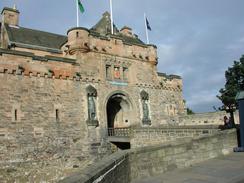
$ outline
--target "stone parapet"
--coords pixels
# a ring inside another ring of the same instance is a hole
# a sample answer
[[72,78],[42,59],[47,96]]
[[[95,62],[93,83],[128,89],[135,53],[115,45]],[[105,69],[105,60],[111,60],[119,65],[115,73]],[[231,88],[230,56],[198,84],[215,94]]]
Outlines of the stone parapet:
[[[229,116],[229,114],[224,111],[217,111],[217,112],[199,113],[194,114],[192,115],[188,115],[180,116],[179,119],[179,125],[184,125],[182,126],[189,125],[209,125],[224,125],[224,116],[230,117]],[[237,124],[239,124],[239,114],[237,110],[234,114],[235,122]]]
[[191,139],[183,139],[180,141],[167,145],[155,146],[137,149],[132,152],[129,157],[130,158],[131,172],[131,180],[144,178],[158,175],[171,170],[178,168],[184,168],[204,161],[210,159],[229,154],[233,151],[233,147],[237,147],[236,130],[226,130],[218,133],[203,137],[199,137]]
[[94,166],[92,166],[86,169],[81,173],[77,173],[59,182],[62,183],[78,183],[76,182],[85,183],[90,183],[94,182],[105,183],[111,182],[122,183],[126,183],[130,182],[130,167],[128,155],[129,157],[129,155],[127,151],[123,151],[115,153],[114,154],[106,158],[105,158],[99,162]]
[[145,178],[159,175],[165,172],[173,170],[177,168],[184,168],[210,159],[229,154],[233,151],[233,147],[237,146],[236,131],[234,130],[226,130],[205,137],[201,137],[190,139],[183,139],[180,141],[165,145],[150,146],[146,147],[133,149],[121,152],[114,153],[113,155],[108,157],[97,164],[93,165],[85,170],[77,173],[59,182],[61,183],[70,183],[81,182],[85,183],[96,182],[127,183],[133,180]]
[[[73,28],[68,31],[68,41],[64,46],[63,44],[63,50],[65,50],[64,47],[68,48],[67,53],[71,55],[79,53],[95,52],[98,53],[123,57],[134,59],[136,60],[150,63],[157,66],[157,48],[152,45],[138,44],[133,42],[129,44],[127,40],[126,42],[123,37],[116,35],[108,35],[104,36],[94,32],[82,27],[77,28]],[[131,39],[133,38],[129,38],[129,40]]]

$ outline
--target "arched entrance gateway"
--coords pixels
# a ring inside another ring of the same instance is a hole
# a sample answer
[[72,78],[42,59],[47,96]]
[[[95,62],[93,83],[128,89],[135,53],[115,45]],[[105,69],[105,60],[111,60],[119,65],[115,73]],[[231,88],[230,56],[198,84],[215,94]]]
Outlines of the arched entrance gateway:
[[126,95],[122,93],[116,93],[111,95],[107,101],[106,108],[107,118],[108,134],[110,142],[111,142],[116,145],[119,149],[128,149],[130,148],[129,135],[129,129],[133,115],[132,104],[127,95]]

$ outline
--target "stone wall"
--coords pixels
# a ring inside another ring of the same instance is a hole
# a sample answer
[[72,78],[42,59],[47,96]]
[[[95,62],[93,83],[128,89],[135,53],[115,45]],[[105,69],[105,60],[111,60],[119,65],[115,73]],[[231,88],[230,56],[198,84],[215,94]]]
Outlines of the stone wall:
[[[102,81],[98,79],[86,78],[82,78],[74,75],[77,68],[70,63],[52,62],[44,62],[37,60],[33,60],[32,56],[23,56],[8,54],[2,54],[0,57],[0,79],[1,83],[0,88],[0,141],[1,145],[0,160],[0,180],[5,180],[14,181],[20,179],[25,172],[26,175],[23,181],[27,182],[31,180],[36,181],[48,181],[61,175],[66,175],[80,167],[85,167],[104,156],[110,154],[110,145],[107,139],[107,129],[106,102],[111,95],[118,92],[127,95],[131,102],[133,107],[131,117],[127,123],[122,123],[132,126],[142,126],[142,113],[140,97],[140,91],[144,90],[148,92],[150,96],[150,117],[152,121],[152,126],[157,126],[161,123],[165,123],[169,116],[160,109],[164,109],[166,103],[170,102],[171,93],[180,98],[179,91],[169,91],[144,85],[114,86],[107,81]],[[89,85],[93,86],[97,91],[96,103],[98,124],[100,126],[89,126],[86,121],[88,116],[87,101],[87,94],[86,89]],[[158,103],[158,96],[162,102]],[[47,71],[51,69],[54,73]],[[172,102],[176,102],[175,98]],[[46,174],[49,176],[42,176]]]
[[[188,115],[180,116],[179,119],[179,125],[185,126],[186,125],[223,125],[224,123],[224,116],[225,116],[229,117],[229,113],[228,115],[225,111],[217,111],[217,112],[199,113],[194,114],[192,115]],[[239,124],[239,114],[237,110],[234,114],[235,122],[237,124]]]
[[86,169],[81,173],[79,172],[59,182],[62,183],[76,183],[78,182],[85,183],[129,183],[130,181],[130,168],[129,155],[127,151],[120,151],[104,159],[92,166]]
[[167,126],[158,128],[140,128],[132,129],[132,133],[130,142],[131,144],[131,148],[143,147],[155,145],[164,144],[169,143],[173,141],[180,140],[183,138],[193,138],[207,136],[218,133],[219,131],[218,127],[216,126],[209,126],[205,125],[207,126],[175,126],[171,127]]
[[[23,182],[34,181],[49,181],[57,178],[63,175],[67,175],[74,171],[80,167],[85,167],[91,164],[95,161],[111,153],[110,145],[107,138],[107,129],[106,102],[111,95],[118,92],[127,95],[132,104],[133,108],[131,117],[127,125],[132,126],[142,127],[142,111],[140,97],[140,91],[145,90],[149,95],[149,104],[152,127],[156,127],[162,124],[168,124],[169,119],[172,119],[164,110],[170,102],[175,103],[182,98],[180,91],[171,91],[158,87],[154,87],[147,85],[141,85],[117,86],[111,85],[109,81],[102,81],[98,79],[87,78],[83,78],[73,75],[77,67],[71,63],[65,63],[48,61],[44,63],[38,60],[33,60],[33,56],[23,56],[8,54],[3,54],[0,57],[0,78],[1,82],[0,89],[0,141],[1,145],[0,160],[0,180],[6,180],[13,181],[24,178],[21,175],[26,174]],[[97,99],[96,97],[98,126],[90,126],[86,123],[88,114],[86,89],[89,85],[93,86],[97,91]],[[137,139],[145,139],[140,141],[135,140],[135,148],[147,141],[149,145],[161,143],[161,136],[153,132],[150,134],[139,134]],[[48,68],[51,68],[55,75],[49,75]],[[172,139],[175,137],[171,136],[166,138]],[[174,123],[178,123],[176,118]],[[160,140],[156,141],[155,137]],[[42,176],[46,174],[49,176]]]
[[[177,168],[182,168],[213,158],[231,153],[233,149],[237,145],[236,132],[235,130],[227,130],[204,137],[200,137],[191,139],[183,139],[179,142],[174,142],[169,145],[153,146],[133,149],[116,153],[102,161],[98,165],[94,165],[84,171],[77,172],[76,174],[59,182],[62,183],[67,183],[83,182],[85,183],[96,182],[96,180],[101,180],[101,182],[108,182],[112,183],[117,181],[127,183],[131,181],[131,180],[140,179],[161,174],[167,171],[173,170]],[[122,163],[126,161],[126,164]],[[126,167],[126,170],[122,169]]]
[[[106,102],[112,94],[121,93],[127,95],[128,101],[131,105],[134,112],[130,116],[129,123],[123,125],[131,126],[133,125],[142,126],[142,102],[140,96],[140,92],[144,90],[149,96],[148,104],[149,110],[149,115],[152,122],[152,126],[156,126],[164,124],[178,124],[178,115],[184,114],[184,108],[182,92],[181,88],[160,85],[155,71],[150,72],[146,69],[150,69],[149,65],[143,63],[145,71],[137,68],[142,64],[136,60],[130,60],[126,58],[116,58],[104,54],[96,53],[90,53],[86,55],[85,60],[89,60],[89,63],[83,63],[77,64],[81,61],[79,60],[64,58],[41,56],[35,56],[33,53],[8,50],[0,50],[0,72],[4,75],[8,75],[8,80],[14,84],[14,81],[17,81],[14,77],[19,78],[18,82],[15,84],[22,85],[23,80],[32,83],[42,79],[42,87],[45,88],[47,84],[51,83],[56,80],[63,85],[68,82],[71,85],[79,85],[84,88],[90,85],[92,85],[98,92],[97,104],[98,103],[97,109],[100,121],[106,121]],[[105,74],[106,62],[114,65],[125,64],[123,65],[129,64],[131,68],[128,68],[129,76],[128,81],[118,80],[120,81],[113,81],[106,78]],[[135,75],[144,75],[148,78],[150,74],[155,76],[155,79],[147,82],[143,79],[134,80],[137,76]],[[86,90],[81,90],[75,94],[81,98],[80,94],[86,97]],[[86,112],[86,98],[82,97],[85,104],[83,108],[84,112]],[[70,88],[65,88],[67,95]],[[47,90],[47,95],[52,95]],[[14,76],[12,81],[10,75]],[[74,91],[71,92],[70,98],[74,92]],[[5,97],[6,93],[1,96]],[[38,84],[33,85],[38,87]],[[14,90],[12,92],[14,96]]]
[[[100,133],[101,128],[87,126],[86,121],[86,97],[83,95],[78,95],[78,93],[85,93],[85,86],[78,82],[70,80],[64,80],[40,77],[22,76],[0,73],[0,78],[1,82],[0,89],[0,142],[1,146],[0,157],[0,180],[7,180],[12,181],[17,180],[25,174],[24,183],[32,180],[38,182],[38,180],[49,181],[51,177],[56,177],[73,171],[79,167],[85,167],[90,164],[95,160],[109,154],[110,145],[105,139],[104,133]],[[43,176],[44,173],[51,176]],[[55,113],[58,109],[58,114]]]
[[169,145],[156,146],[152,147],[148,147],[137,149],[130,154],[131,176],[132,179],[140,179],[144,177],[148,177],[157,175],[167,171],[170,171],[176,168],[182,168],[213,158],[233,152],[233,148],[237,146],[236,131],[234,130],[227,130],[209,136],[197,138],[189,139],[182,139],[181,141],[173,143]]

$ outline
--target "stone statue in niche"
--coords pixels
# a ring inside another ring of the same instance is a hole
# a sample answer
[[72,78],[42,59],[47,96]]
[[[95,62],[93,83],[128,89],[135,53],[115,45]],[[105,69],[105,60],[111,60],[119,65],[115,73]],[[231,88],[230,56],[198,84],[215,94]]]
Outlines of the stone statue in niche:
[[86,90],[87,90],[87,95],[88,99],[87,97],[88,103],[88,117],[87,122],[88,126],[96,126],[97,128],[98,124],[99,126],[96,114],[96,102],[97,92],[95,88],[91,86],[88,86]]
[[149,97],[148,93],[143,90],[141,93],[142,108],[143,110],[143,117],[142,121],[144,125],[151,125],[151,122],[149,114],[149,110],[148,103]]
[[88,115],[90,120],[95,120],[96,118],[96,108],[94,98],[93,96],[88,95]]
[[144,119],[148,119],[149,118],[149,114],[148,103],[147,105],[146,100],[142,100],[143,112],[143,117]]

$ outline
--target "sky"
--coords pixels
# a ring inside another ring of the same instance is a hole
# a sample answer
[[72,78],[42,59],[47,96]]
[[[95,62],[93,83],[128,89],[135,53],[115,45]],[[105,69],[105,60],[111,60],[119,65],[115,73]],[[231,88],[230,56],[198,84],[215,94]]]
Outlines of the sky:
[[[214,111],[213,106],[217,108],[221,106],[221,102],[216,97],[219,93],[219,89],[224,87],[225,81],[224,73],[227,68],[233,65],[233,60],[238,60],[244,52],[244,23],[243,19],[244,15],[244,0],[141,0],[113,0],[113,12],[114,22],[119,29],[126,25],[132,28],[134,33],[138,35],[142,41],[146,41],[143,13],[146,13],[152,30],[149,34],[150,43],[157,45],[159,58],[158,71],[170,74],[175,74],[180,75],[183,79],[183,93],[187,107],[198,113]],[[0,0],[0,9],[6,6],[11,8],[15,3],[20,13],[20,26],[35,29],[66,35],[68,29],[76,26],[76,0]],[[98,22],[104,12],[109,10],[109,0],[81,0],[86,12],[80,15],[80,26],[90,28]]]

